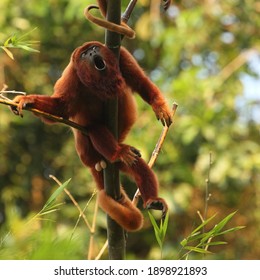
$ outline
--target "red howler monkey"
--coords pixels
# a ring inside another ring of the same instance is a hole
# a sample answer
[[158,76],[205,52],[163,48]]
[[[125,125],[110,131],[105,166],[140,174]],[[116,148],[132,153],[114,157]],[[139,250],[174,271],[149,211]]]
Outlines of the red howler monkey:
[[[26,96],[18,96],[13,100],[19,105],[13,111],[20,115],[22,114],[22,109],[28,106],[51,114],[60,116],[75,122],[87,129],[87,135],[73,128],[77,153],[84,164],[89,167],[97,184],[99,192],[99,204],[109,215],[128,231],[138,230],[142,225],[143,219],[141,212],[131,202],[123,190],[121,190],[121,199],[117,202],[107,195],[104,190],[103,172],[98,172],[95,168],[95,164],[105,159],[111,162],[117,162],[119,169],[133,177],[140,191],[145,207],[160,210],[165,214],[167,210],[167,204],[162,198],[158,197],[158,183],[154,173],[140,156],[139,151],[132,147],[122,143],[136,119],[136,108],[132,92],[138,92],[147,103],[151,105],[157,117],[165,125],[169,126],[171,122],[171,113],[160,91],[148,78],[132,56],[125,48],[121,47],[119,64],[111,50],[99,42],[91,41],[79,47],[72,53],[71,58],[60,79],[55,83],[53,96],[30,95]],[[114,97],[118,95],[118,123],[119,137],[118,142],[104,124],[103,113],[103,102]],[[41,117],[47,123],[54,122]]]

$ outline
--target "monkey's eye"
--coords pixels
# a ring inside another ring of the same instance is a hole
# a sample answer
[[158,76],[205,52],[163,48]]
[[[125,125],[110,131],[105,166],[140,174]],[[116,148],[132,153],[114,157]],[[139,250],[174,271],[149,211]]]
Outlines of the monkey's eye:
[[95,46],[92,46],[82,52],[80,56],[82,58],[90,57],[97,52],[99,52],[99,47]]
[[102,71],[106,69],[106,64],[102,57],[102,56],[100,53],[100,48],[97,46],[92,46],[86,50],[80,54],[81,59],[87,59],[94,64],[95,68],[100,71]]

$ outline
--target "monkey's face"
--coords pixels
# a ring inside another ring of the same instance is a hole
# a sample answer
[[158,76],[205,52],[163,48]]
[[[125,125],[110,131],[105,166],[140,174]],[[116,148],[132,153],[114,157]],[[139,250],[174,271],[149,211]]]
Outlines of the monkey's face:
[[104,71],[106,68],[106,63],[100,51],[100,47],[96,45],[92,45],[87,49],[80,53],[80,59],[84,61],[85,60],[93,67],[98,71]]
[[93,41],[94,42],[89,42],[78,48],[73,52],[72,56],[72,60],[73,66],[76,71],[77,75],[82,83],[87,87],[90,92],[97,95],[102,99],[112,98],[121,93],[126,86],[124,80],[119,69],[118,62],[114,54],[105,46],[99,42]]

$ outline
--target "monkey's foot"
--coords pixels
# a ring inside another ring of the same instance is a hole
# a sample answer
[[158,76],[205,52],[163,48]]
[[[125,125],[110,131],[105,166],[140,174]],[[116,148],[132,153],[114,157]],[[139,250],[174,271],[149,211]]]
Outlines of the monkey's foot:
[[137,160],[138,157],[141,157],[140,151],[133,147],[128,145],[122,144],[120,144],[120,150],[117,152],[116,157],[117,158],[121,161],[125,163],[126,165],[130,166],[134,164]]
[[140,150],[136,149],[136,148],[131,146],[131,148],[130,146],[131,151],[135,153],[137,157],[141,157],[141,154]]
[[149,199],[146,204],[146,208],[149,209],[158,210],[162,211],[162,219],[164,219],[168,210],[168,207],[164,199],[160,198],[155,198],[157,199]]

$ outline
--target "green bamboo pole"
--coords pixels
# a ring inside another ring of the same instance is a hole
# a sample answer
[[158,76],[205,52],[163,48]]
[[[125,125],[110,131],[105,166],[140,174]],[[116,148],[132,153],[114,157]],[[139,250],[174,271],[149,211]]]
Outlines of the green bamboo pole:
[[[107,215],[107,229],[108,245],[109,259],[114,260],[119,260],[125,258],[125,236],[123,228],[121,227],[113,220]],[[108,163],[107,167],[104,171],[105,190],[107,194],[116,200],[120,198],[120,192],[119,171],[116,163],[112,164]],[[110,131],[111,131],[117,140],[118,136],[118,102],[117,98],[106,102],[105,107],[105,116],[106,124]],[[121,0],[107,0],[107,20],[115,23],[120,24],[121,10]],[[120,47],[121,43],[121,35],[110,31],[106,30],[105,41],[106,46],[113,51],[117,58],[119,58]]]

